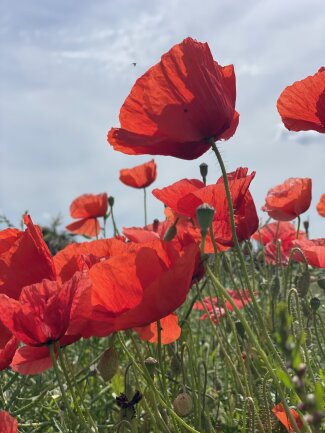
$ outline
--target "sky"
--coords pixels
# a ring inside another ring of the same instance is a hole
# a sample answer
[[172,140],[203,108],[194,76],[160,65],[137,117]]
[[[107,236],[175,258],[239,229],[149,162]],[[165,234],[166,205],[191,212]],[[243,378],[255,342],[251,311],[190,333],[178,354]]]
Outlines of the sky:
[[[311,237],[324,237],[325,220],[316,213],[316,204],[324,191],[325,135],[314,132],[297,133],[286,131],[276,110],[276,100],[285,87],[314,73],[325,64],[325,0],[319,0],[150,0],[91,0],[68,1],[64,0],[0,0],[0,214],[5,214],[15,225],[19,224],[22,213],[28,210],[35,222],[46,225],[60,212],[64,224],[70,223],[69,206],[73,199],[84,193],[107,193],[115,197],[115,216],[119,227],[143,226],[142,192],[123,185],[118,178],[120,169],[134,166],[150,160],[153,156],[129,156],[113,150],[106,142],[107,131],[114,126],[119,126],[118,116],[120,108],[136,79],[160,59],[161,55],[188,36],[209,44],[215,60],[222,65],[234,64],[237,81],[237,110],[240,114],[240,123],[234,138],[218,144],[229,172],[241,166],[257,172],[250,188],[260,215],[265,222],[267,215],[260,210],[268,190],[290,177],[311,177],[313,182],[313,197],[310,209],[301,218],[309,219]],[[214,183],[221,174],[214,155],[211,151],[194,161],[186,161],[170,157],[155,157],[158,167],[158,179],[148,190],[148,219],[163,218],[163,205],[151,195],[152,188],[166,186],[182,178],[200,178],[198,166],[203,162],[209,165],[208,183]]]

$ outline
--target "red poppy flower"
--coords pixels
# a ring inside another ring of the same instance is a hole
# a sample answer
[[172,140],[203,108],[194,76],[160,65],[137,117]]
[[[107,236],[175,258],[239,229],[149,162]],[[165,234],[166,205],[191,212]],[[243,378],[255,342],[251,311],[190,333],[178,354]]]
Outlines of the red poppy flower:
[[[154,189],[152,194],[177,213],[187,216],[196,220],[196,208],[204,203],[206,203],[215,208],[215,213],[212,225],[215,238],[217,244],[225,246],[232,246],[233,244],[231,229],[229,218],[229,210],[223,180],[221,177],[216,184],[205,186],[203,182],[195,180],[184,179],[162,189]],[[229,185],[234,208],[236,228],[237,235],[240,241],[249,238],[251,234],[255,232],[258,226],[258,217],[253,199],[248,189],[251,182],[255,175],[255,171],[248,176],[248,168],[239,168],[234,172],[228,174]]]
[[13,358],[19,343],[17,339],[13,336],[9,330],[0,322],[0,372],[9,366]]
[[[221,317],[225,315],[225,309],[221,305],[217,297],[205,297],[203,301],[210,316],[212,320],[216,323],[218,323]],[[228,293],[232,298],[238,309],[244,308],[247,304],[251,302],[251,298],[248,290],[240,290],[239,292],[236,290],[228,290]],[[205,311],[205,310],[201,302],[196,302],[193,307],[194,310]],[[232,305],[226,299],[225,306],[229,311],[233,311]],[[200,318],[200,320],[208,318],[206,311]]]
[[311,197],[312,180],[309,178],[289,178],[284,182],[276,186],[268,191],[265,204],[262,208],[263,211],[267,212],[270,217],[276,220],[283,221],[289,221],[294,219],[304,212],[309,208],[311,201]]
[[[259,231],[252,235],[252,238],[265,246],[265,254],[266,262],[274,265],[276,264],[277,248],[277,240],[280,240],[280,247],[281,261],[283,265],[287,265],[291,250],[296,240],[297,231],[293,223],[287,222],[273,222],[262,227]],[[299,239],[306,239],[306,235],[304,231],[299,231]]]
[[78,197],[70,204],[70,214],[72,218],[78,218],[79,220],[66,226],[66,229],[76,234],[92,237],[99,235],[100,231],[100,226],[97,218],[106,216],[108,206],[108,198],[106,193],[96,195],[90,194],[85,194]]
[[320,198],[320,200],[318,204],[317,205],[317,211],[321,216],[325,217],[325,192]]
[[[52,359],[49,350],[48,346],[41,346],[37,347],[33,346],[21,346],[16,352],[10,365],[11,369],[16,372],[22,375],[34,375],[39,374],[51,368],[52,368]],[[75,342],[80,339],[80,336],[73,336],[65,335],[56,343],[61,345],[59,346],[62,348]],[[58,358],[58,353],[56,347],[54,348],[56,356]]]
[[18,430],[18,424],[17,420],[10,415],[7,411],[1,410],[0,413],[0,419],[1,433],[19,433]]
[[[289,432],[293,432],[295,431],[289,420],[282,404],[280,403],[273,407],[272,411],[278,419],[285,427]],[[292,409],[290,409],[290,411],[294,418],[299,428],[303,428],[303,424],[301,419],[299,415],[296,410]]]
[[24,222],[28,228],[24,232],[13,229],[8,229],[0,232],[0,249],[1,253],[0,260],[0,293],[3,293],[12,298],[18,299],[22,288],[27,285],[39,282],[45,278],[52,280],[56,280],[56,273],[50,252],[42,236],[40,228],[34,225],[29,215],[24,215]]
[[128,186],[135,188],[145,188],[152,184],[155,180],[157,176],[157,169],[155,161],[153,160],[148,162],[134,167],[129,169],[120,169],[120,178],[121,182]]
[[[175,341],[180,337],[181,333],[181,329],[178,323],[178,316],[173,313],[161,319],[160,318],[161,334],[161,344],[169,344]],[[149,325],[142,327],[133,328],[139,335],[142,340],[148,341],[152,343],[158,343],[158,335],[157,322],[154,322]]]
[[[133,244],[127,252],[113,256],[106,260],[97,263],[90,268],[89,275],[92,283],[91,298],[90,302],[92,307],[91,315],[87,311],[84,320],[80,320],[79,327],[74,327],[69,331],[74,334],[77,330],[83,337],[96,336],[103,336],[115,331],[145,326],[162,318],[175,311],[184,301],[191,285],[198,249],[194,244],[188,246],[181,252],[177,252],[170,243],[156,240],[146,244]],[[88,307],[80,305],[80,311]]]
[[277,108],[284,124],[286,128],[292,131],[299,131],[314,130],[325,134],[325,68],[321,67],[317,73],[302,80],[298,81],[287,87],[281,94],[277,102]]
[[108,141],[115,149],[128,154],[138,154],[167,155],[185,159],[196,159],[210,148],[209,138],[216,140],[231,138],[238,126],[239,116],[235,109],[236,90],[234,69],[232,65],[223,67],[214,61],[208,45],[204,43],[200,43],[188,37],[183,42],[172,47],[169,52],[163,55],[160,62],[152,67],[141,77],[137,80],[120,111],[120,118],[121,128],[112,128],[108,134]]
[[[325,268],[325,238],[316,239],[310,240],[307,239],[303,240],[297,240],[294,242],[294,246],[300,248],[303,252],[309,264],[314,267]],[[298,253],[293,257],[298,261],[302,261],[301,255]]]
[[67,283],[61,284],[55,281],[46,280],[23,288],[20,297],[18,301],[1,294],[0,299],[1,304],[0,319],[3,323],[17,339],[31,346],[42,346],[58,340],[65,334],[70,322],[70,316],[74,307],[79,299],[81,291],[85,289],[85,284],[90,283],[83,277],[82,273],[78,273],[70,280]]

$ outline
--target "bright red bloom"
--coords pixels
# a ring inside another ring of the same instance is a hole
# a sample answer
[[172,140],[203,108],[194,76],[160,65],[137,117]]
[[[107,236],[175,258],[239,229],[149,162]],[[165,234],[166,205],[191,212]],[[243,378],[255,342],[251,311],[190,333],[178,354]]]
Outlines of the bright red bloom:
[[79,220],[66,226],[66,229],[76,234],[92,237],[99,235],[100,231],[100,226],[97,218],[106,216],[108,206],[108,198],[106,193],[96,195],[92,194],[85,194],[78,197],[70,204],[70,214],[72,218],[78,218]]
[[286,128],[292,131],[299,131],[314,130],[325,134],[325,68],[321,67],[317,73],[302,80],[298,81],[287,87],[281,94],[277,102],[277,108],[284,124]]
[[1,433],[19,433],[18,430],[18,423],[16,419],[14,418],[6,411],[1,410],[0,413],[0,421]]
[[[307,239],[303,240],[297,240],[294,242],[294,246],[300,248],[303,252],[309,264],[314,267],[325,268],[325,238],[316,239],[310,240]],[[303,260],[300,254],[298,253],[293,256],[298,262]]]
[[[293,432],[295,431],[289,420],[282,404],[280,403],[273,407],[272,411],[274,414],[278,419],[285,427],[289,432]],[[292,409],[290,409],[290,411],[294,418],[299,428],[303,428],[303,424],[301,419],[299,415],[296,410]]]
[[[52,368],[52,359],[49,350],[49,346],[41,346],[37,347],[33,346],[21,346],[16,352],[10,365],[11,369],[16,372],[22,375],[32,375],[39,374],[51,368]],[[65,335],[56,343],[61,345],[59,346],[62,348],[75,342],[80,339],[80,336],[73,336]],[[56,357],[58,357],[58,353],[55,346],[55,351]]]
[[198,249],[197,245],[192,244],[185,248],[183,252],[177,252],[170,243],[156,240],[146,244],[131,244],[128,251],[99,262],[93,265],[88,272],[92,283],[91,298],[90,302],[92,309],[89,314],[89,300],[86,305],[80,305],[79,311],[88,310],[85,315],[84,320],[80,320],[79,325],[72,328],[69,332],[74,333],[78,331],[83,337],[96,336],[105,336],[115,331],[145,326],[162,318],[175,311],[184,301],[191,285]]
[[66,283],[62,284],[55,281],[46,280],[23,288],[20,297],[18,301],[1,294],[0,299],[1,306],[0,313],[0,319],[3,323],[17,339],[31,346],[42,346],[59,340],[66,332],[70,322],[70,317],[74,307],[79,299],[80,293],[88,282],[81,273],[79,273]]
[[289,221],[294,219],[307,210],[310,205],[312,196],[311,192],[312,186],[312,180],[309,178],[289,178],[281,184],[274,187],[268,191],[265,204],[262,208],[263,211],[267,212],[270,217],[276,220],[283,221]]
[[108,134],[108,141],[115,149],[128,154],[138,154],[167,155],[185,159],[196,159],[210,148],[209,138],[216,140],[231,138],[238,126],[239,116],[235,110],[236,88],[234,69],[232,65],[223,67],[214,61],[208,45],[204,43],[200,43],[188,37],[183,42],[172,47],[167,53],[163,55],[160,62],[152,67],[141,77],[137,80],[120,111],[120,118],[121,128],[112,128]]
[[27,228],[24,232],[14,229],[8,229],[0,232],[0,293],[3,293],[12,298],[18,299],[22,288],[27,285],[39,282],[44,278],[52,280],[56,280],[56,273],[50,252],[42,236],[40,228],[32,223],[31,217],[25,214],[24,219]]
[[317,205],[317,211],[321,216],[325,217],[325,192],[320,198],[320,200],[318,204]]
[[0,321],[0,371],[8,367],[10,364],[13,358],[19,343],[17,339],[12,336],[11,332],[4,327]]
[[[229,217],[229,212],[225,189],[222,177],[215,183],[217,184],[205,186],[203,182],[195,180],[184,179],[162,189],[154,189],[152,194],[178,214],[185,215],[196,220],[196,208],[204,203],[206,203],[215,208],[215,213],[212,225],[215,238],[217,244],[225,246],[233,246],[232,234]],[[258,226],[258,217],[253,199],[248,189],[251,182],[255,175],[255,171],[248,176],[248,168],[238,168],[236,171],[228,174],[228,178],[234,210],[235,216],[236,231],[239,241],[249,238],[256,230]]]
[[128,186],[135,188],[145,188],[152,184],[155,180],[157,176],[157,167],[155,162],[156,161],[152,160],[148,162],[134,167],[129,169],[120,169],[120,178],[121,182]]
[[[209,314],[211,318],[215,323],[219,322],[220,318],[226,314],[225,309],[221,305],[217,297],[205,297],[203,301]],[[251,298],[248,290],[240,290],[239,292],[236,290],[228,290],[228,293],[232,298],[238,309],[244,308],[247,304],[251,302]],[[204,314],[200,318],[200,320],[205,319],[208,317],[203,306],[199,301],[194,304],[193,309],[195,310],[204,311]],[[233,311],[233,308],[229,301],[225,300],[225,306],[229,311]]]
[[[265,254],[266,262],[274,265],[276,264],[277,246],[277,240],[281,240],[280,247],[281,261],[283,265],[288,264],[288,260],[292,249],[296,240],[296,235],[297,231],[293,223],[287,222],[274,222],[268,224],[264,226],[257,232],[251,237],[265,246]],[[304,231],[299,231],[299,239],[306,239],[306,235]]]
[[[161,319],[160,318],[161,334],[161,344],[169,344],[175,341],[180,337],[181,333],[181,329],[178,323],[178,316],[173,313]],[[134,328],[134,329],[139,335],[142,340],[148,341],[152,343],[158,343],[158,335],[157,322],[154,322],[146,326]]]

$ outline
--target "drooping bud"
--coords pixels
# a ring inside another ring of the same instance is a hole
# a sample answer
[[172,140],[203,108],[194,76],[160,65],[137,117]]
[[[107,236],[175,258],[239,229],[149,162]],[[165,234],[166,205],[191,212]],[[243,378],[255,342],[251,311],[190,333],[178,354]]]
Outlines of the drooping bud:
[[114,197],[113,196],[109,196],[108,199],[108,203],[110,207],[113,207],[114,205]]
[[296,287],[299,297],[303,298],[307,295],[310,284],[310,276],[308,268],[305,268],[305,269],[302,274],[297,276],[295,280],[295,283]]
[[201,163],[199,167],[200,169],[200,173],[202,177],[202,179],[205,185],[206,183],[206,179],[208,172],[208,165],[205,163]]
[[312,309],[314,313],[315,312],[319,309],[321,302],[319,298],[318,297],[314,297],[310,299],[310,303],[311,309]]
[[276,275],[272,278],[271,283],[271,288],[270,286],[271,291],[271,295],[273,299],[276,299],[280,291],[281,286],[280,279],[278,275]]
[[309,222],[310,221],[306,220],[304,222],[303,220],[303,225],[305,230],[308,236],[309,226]]
[[317,283],[320,288],[324,290],[325,290],[325,277],[321,277],[323,278],[318,279]]
[[193,408],[193,402],[192,398],[188,393],[184,392],[178,395],[175,399],[173,403],[173,406],[176,413],[178,415],[181,417],[184,417],[188,415],[192,412]]
[[237,321],[235,323],[235,327],[238,334],[243,340],[245,336],[245,329],[242,323],[243,322]]
[[118,355],[117,351],[113,348],[108,348],[102,355],[99,361],[97,368],[100,374],[104,381],[108,381],[111,380],[116,373],[119,366],[119,362]]
[[203,203],[203,204],[199,206],[196,210],[197,217],[199,225],[201,230],[202,236],[206,236],[208,230],[213,220],[214,212],[215,214],[215,209],[207,203]]
[[182,367],[180,358],[177,354],[173,354],[171,358],[171,362],[170,367],[173,374],[178,375],[182,372]]

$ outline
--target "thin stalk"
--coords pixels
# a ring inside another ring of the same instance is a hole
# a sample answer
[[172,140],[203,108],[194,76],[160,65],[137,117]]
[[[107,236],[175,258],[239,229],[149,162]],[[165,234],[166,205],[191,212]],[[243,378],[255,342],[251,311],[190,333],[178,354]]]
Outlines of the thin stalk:
[[147,224],[147,199],[146,188],[143,188],[144,194],[144,215],[145,227]]

